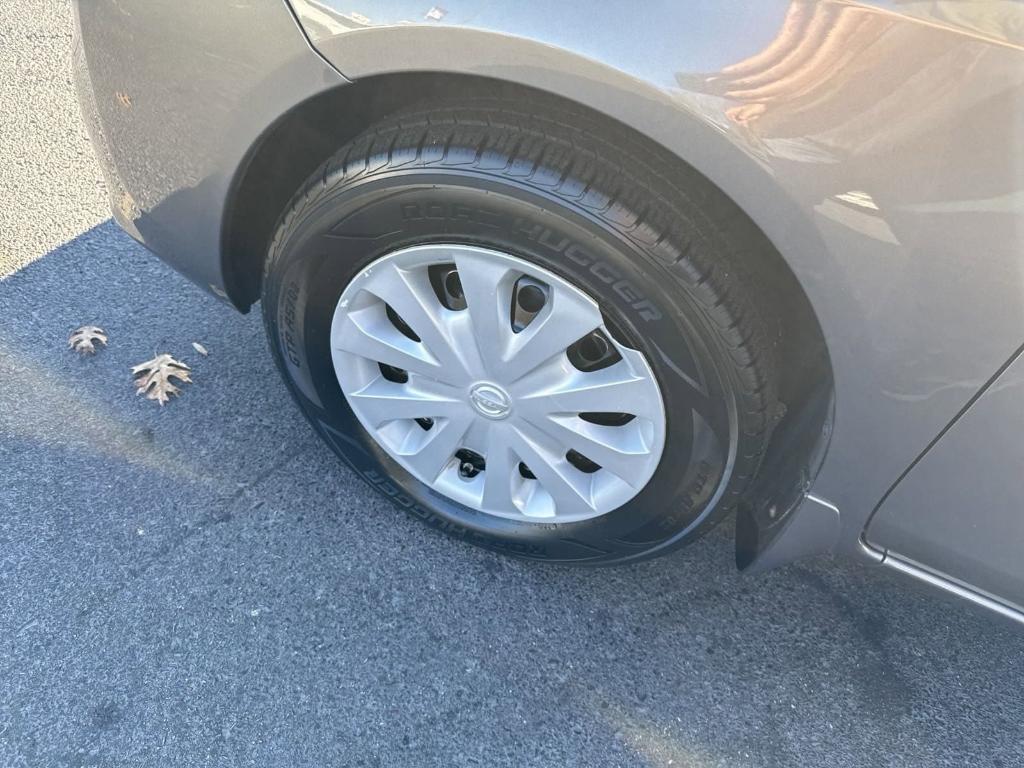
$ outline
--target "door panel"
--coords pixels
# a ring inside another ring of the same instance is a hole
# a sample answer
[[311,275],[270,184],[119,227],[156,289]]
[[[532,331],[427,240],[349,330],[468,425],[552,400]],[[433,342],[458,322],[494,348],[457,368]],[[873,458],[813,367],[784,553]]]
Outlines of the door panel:
[[868,542],[1017,606],[1024,605],[1024,356],[1018,354],[1014,361],[901,481],[871,520],[867,532]]

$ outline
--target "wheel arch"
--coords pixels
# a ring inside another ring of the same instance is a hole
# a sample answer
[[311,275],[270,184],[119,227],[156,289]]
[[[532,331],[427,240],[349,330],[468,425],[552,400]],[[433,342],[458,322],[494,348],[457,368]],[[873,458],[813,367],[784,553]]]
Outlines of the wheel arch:
[[[795,429],[778,428],[767,462],[776,478],[756,489],[764,501],[754,501],[751,507],[767,509],[782,498],[796,506],[823,461],[833,406],[832,368],[821,327],[801,282],[772,238],[737,198],[758,200],[758,219],[789,224],[788,237],[794,236],[793,228],[802,229],[801,237],[816,238],[816,231],[772,180],[767,170],[703,117],[663,102],[652,114],[649,87],[620,74],[623,82],[609,84],[606,93],[587,102],[570,97],[591,91],[574,90],[573,74],[543,87],[493,76],[436,70],[432,71],[392,71],[361,75],[350,84],[330,89],[296,106],[271,125],[249,151],[233,182],[223,230],[222,269],[229,299],[244,311],[259,298],[263,259],[279,218],[296,190],[326,157],[373,122],[415,102],[438,98],[483,95],[558,101],[593,118],[626,129],[663,156],[668,167],[695,169],[735,204],[736,224],[762,241],[759,276],[773,299],[786,309],[778,336],[786,379],[781,388],[787,411],[783,421]],[[632,113],[649,115],[639,126],[628,117]]]

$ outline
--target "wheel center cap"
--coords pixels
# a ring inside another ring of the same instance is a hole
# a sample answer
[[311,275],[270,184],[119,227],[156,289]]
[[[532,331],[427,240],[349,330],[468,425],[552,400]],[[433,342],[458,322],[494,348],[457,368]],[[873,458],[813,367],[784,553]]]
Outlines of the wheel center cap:
[[483,382],[472,386],[469,393],[470,402],[474,409],[482,415],[491,419],[502,419],[508,416],[511,410],[511,400],[508,394],[500,387],[494,384]]

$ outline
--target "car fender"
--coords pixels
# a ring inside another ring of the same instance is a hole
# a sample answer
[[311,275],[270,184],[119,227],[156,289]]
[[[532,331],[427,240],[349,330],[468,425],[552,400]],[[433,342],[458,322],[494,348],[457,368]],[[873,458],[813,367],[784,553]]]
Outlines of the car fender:
[[857,554],[866,517],[883,494],[1021,341],[1024,285],[1016,243],[1024,229],[1019,177],[1004,158],[1021,157],[1019,136],[1006,129],[1024,109],[1024,60],[1012,16],[943,15],[942,7],[899,13],[890,3],[822,2],[644,4],[642,14],[624,6],[598,7],[589,2],[495,4],[463,0],[427,10],[412,2],[363,2],[357,14],[339,0],[291,0],[315,48],[351,80],[398,72],[433,72],[487,76],[558,94],[618,120],[678,155],[733,198],[775,245],[802,285],[821,324],[835,374],[835,414],[830,449],[814,486],[815,496],[843,512],[837,549]]

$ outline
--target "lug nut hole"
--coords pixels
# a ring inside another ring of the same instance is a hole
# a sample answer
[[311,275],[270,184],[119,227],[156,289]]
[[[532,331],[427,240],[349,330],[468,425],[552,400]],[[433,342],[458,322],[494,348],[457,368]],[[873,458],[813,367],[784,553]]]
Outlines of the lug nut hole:
[[582,340],[579,345],[579,353],[584,360],[590,363],[595,363],[601,360],[608,352],[609,347],[607,342],[602,335],[595,333],[591,333]]
[[454,311],[461,311],[467,308],[464,289],[457,269],[453,263],[431,265],[428,269],[428,275],[435,293],[440,303],[447,309]]
[[469,449],[463,448],[455,453],[455,457],[459,463],[458,471],[461,478],[469,480],[475,477],[487,467],[483,456]]
[[594,462],[582,454],[571,448],[566,455],[566,460],[582,472],[589,474],[593,473],[601,469],[600,465]]
[[567,354],[572,365],[578,369],[585,372],[597,370],[607,367],[621,360],[621,355],[601,330],[595,330],[576,341],[567,349]]
[[548,300],[548,288],[530,277],[524,276],[518,279],[513,289],[511,313],[512,330],[518,334],[534,320],[544,307]]
[[632,421],[636,417],[632,414],[615,412],[581,412],[578,417],[582,420],[593,424],[605,426],[622,426]]
[[421,339],[404,320],[390,305],[386,305],[386,313],[388,318],[396,329],[409,339],[420,343]]
[[409,378],[408,372],[402,369],[382,363],[378,363],[379,368],[383,377],[387,380],[396,383],[407,383]]
[[464,291],[457,271],[453,270],[448,272],[444,280],[444,285],[446,293],[453,299],[458,301],[464,299]]
[[517,302],[519,307],[524,311],[531,314],[535,314],[541,310],[545,304],[546,298],[544,291],[538,286],[532,284],[528,284],[521,287],[517,292]]

